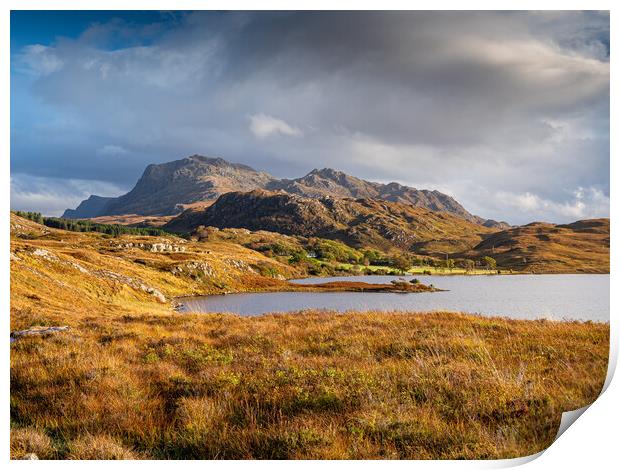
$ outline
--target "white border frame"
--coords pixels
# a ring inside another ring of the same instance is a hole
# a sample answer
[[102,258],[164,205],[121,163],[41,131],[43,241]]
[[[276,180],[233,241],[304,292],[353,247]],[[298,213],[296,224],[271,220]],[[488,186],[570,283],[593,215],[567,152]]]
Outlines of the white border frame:
[[[2,4],[2,19],[0,25],[0,42],[2,54],[0,93],[4,119],[0,120],[0,144],[2,149],[0,167],[1,213],[5,215],[0,218],[0,261],[3,267],[0,276],[0,320],[5,331],[2,366],[2,396],[0,448],[5,461],[9,459],[9,333],[10,292],[9,266],[10,154],[10,10],[202,10],[344,10],[355,9],[378,10],[388,9],[403,10],[461,10],[465,8],[475,10],[611,10],[611,49],[614,54],[614,33],[617,23],[612,1],[563,1],[533,0],[496,2],[484,0],[473,0],[466,3],[453,0],[437,0],[431,3],[427,2],[386,0],[379,2],[359,1],[300,1],[264,0],[259,3],[240,0],[220,1],[181,0],[176,2],[160,0],[92,0],[88,2],[29,0],[5,0]],[[519,465],[528,462],[528,468],[548,469],[550,465],[564,468],[611,468],[611,462],[618,462],[617,423],[620,416],[620,387],[617,380],[611,381],[618,357],[618,287],[620,287],[617,270],[619,258],[614,241],[618,226],[618,211],[613,198],[618,182],[619,168],[614,159],[610,157],[612,256],[610,313],[611,337],[610,364],[605,391],[579,419],[577,424],[569,429],[545,451],[537,455],[520,459],[497,461],[364,461],[322,462],[302,461],[295,464],[309,469],[314,466],[349,468],[360,466],[376,468],[385,466],[404,468],[414,465],[418,468],[493,468]],[[249,461],[208,462],[220,468],[250,467],[263,469],[288,466],[289,462]],[[611,130],[617,119],[617,104],[615,100],[613,77],[617,76],[616,62],[611,60]],[[36,464],[57,468],[69,465],[108,466],[109,462],[83,462],[55,461]],[[165,468],[170,463],[159,461],[139,461],[135,462],[118,462],[113,465]],[[206,465],[201,461],[187,461],[184,465],[194,467]],[[30,464],[25,461],[11,461],[10,465],[17,467]],[[616,145],[612,137],[610,156],[615,154]]]

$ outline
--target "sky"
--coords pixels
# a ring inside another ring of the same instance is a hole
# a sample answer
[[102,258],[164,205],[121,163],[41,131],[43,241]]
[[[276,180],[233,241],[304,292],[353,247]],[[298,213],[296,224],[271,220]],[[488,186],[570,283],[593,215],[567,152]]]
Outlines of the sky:
[[11,13],[11,208],[59,215],[92,194],[115,197],[130,190],[148,164],[175,160],[194,154],[225,158],[280,177],[298,178],[315,168],[331,167],[365,179],[383,182],[394,181],[421,189],[437,189],[454,197],[473,214],[517,224],[543,220],[558,223],[609,215],[609,85],[610,81],[609,14],[605,12],[297,12],[15,11]]

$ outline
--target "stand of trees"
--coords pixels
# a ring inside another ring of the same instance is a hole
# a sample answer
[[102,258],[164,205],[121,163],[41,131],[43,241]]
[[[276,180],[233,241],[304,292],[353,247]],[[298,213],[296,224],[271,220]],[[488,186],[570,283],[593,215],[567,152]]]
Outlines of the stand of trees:
[[497,265],[497,263],[495,259],[491,257],[487,256],[484,256],[481,260],[483,265],[488,269],[492,269],[492,270],[496,269]]
[[78,220],[53,217],[44,217],[38,212],[13,211],[17,215],[48,227],[78,232],[95,232],[104,233],[116,237],[125,234],[151,236],[163,236],[172,234],[160,228],[145,228],[133,227],[115,224],[101,224],[92,222],[88,220]]

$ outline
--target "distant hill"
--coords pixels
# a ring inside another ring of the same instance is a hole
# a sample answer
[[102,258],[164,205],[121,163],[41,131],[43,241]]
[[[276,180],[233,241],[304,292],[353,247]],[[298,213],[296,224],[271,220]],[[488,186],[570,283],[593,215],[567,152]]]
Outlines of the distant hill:
[[66,209],[63,218],[88,218],[124,215],[155,216],[176,215],[186,208],[208,204],[223,194],[234,191],[248,191],[259,189],[284,192],[310,198],[319,198],[327,196],[338,198],[348,197],[385,200],[413,205],[435,211],[445,211],[471,222],[498,229],[507,228],[509,224],[484,219],[471,214],[453,198],[438,191],[420,190],[395,183],[384,184],[366,181],[329,168],[313,170],[304,177],[296,179],[277,179],[269,174],[257,171],[245,165],[231,163],[222,159],[196,155],[176,161],[148,166],[134,188],[128,193],[117,198],[106,198],[92,195],[75,209]]
[[521,271],[525,270],[539,273],[556,272],[610,273],[610,221],[606,218],[576,221],[570,224],[560,225],[538,222],[494,233],[488,236],[466,255],[473,257],[490,256],[496,259],[500,266]]
[[265,230],[289,235],[314,236],[340,240],[353,247],[374,247],[385,251],[395,248],[408,250],[417,243],[429,240],[452,240],[452,252],[471,249],[493,230],[446,212],[438,212],[404,203],[365,198],[361,199],[325,197],[311,198],[280,192],[256,190],[250,192],[233,192],[222,195],[216,202],[206,209],[187,210],[164,226],[168,230],[180,232],[190,232],[202,225],[223,228],[245,228],[251,230]]

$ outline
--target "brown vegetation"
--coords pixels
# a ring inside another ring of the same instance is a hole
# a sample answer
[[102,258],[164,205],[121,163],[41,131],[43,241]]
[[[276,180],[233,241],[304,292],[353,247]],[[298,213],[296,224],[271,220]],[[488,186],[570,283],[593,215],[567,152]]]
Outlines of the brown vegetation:
[[605,324],[494,319],[452,313],[412,314],[310,312],[247,318],[218,314],[126,314],[106,315],[77,308],[65,312],[76,328],[46,337],[23,337],[11,347],[11,406],[13,459],[34,451],[47,458],[498,458],[525,456],[546,448],[556,434],[561,412],[590,404],[599,394],[606,373],[609,329]]
[[[170,300],[178,296],[254,290],[274,289],[287,284],[282,279],[295,276],[297,272],[294,267],[233,243],[215,242],[208,244],[188,241],[175,237],[154,237],[127,235],[112,237],[97,233],[83,233],[52,229],[11,214],[11,311],[31,311],[52,321],[62,322],[67,316],[67,307],[108,313],[119,307],[137,311],[170,311]],[[29,328],[30,324],[20,324],[18,315],[11,318],[12,330]]]

